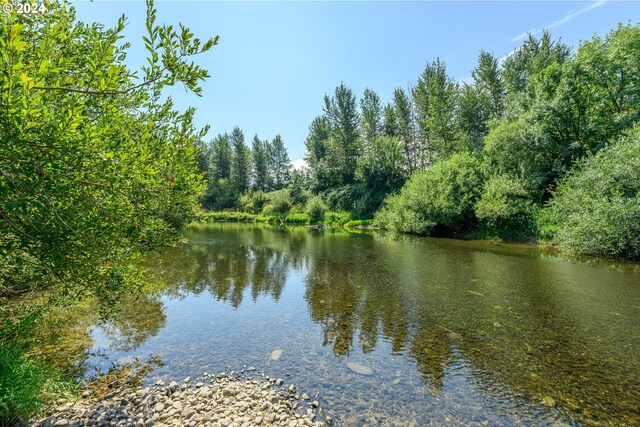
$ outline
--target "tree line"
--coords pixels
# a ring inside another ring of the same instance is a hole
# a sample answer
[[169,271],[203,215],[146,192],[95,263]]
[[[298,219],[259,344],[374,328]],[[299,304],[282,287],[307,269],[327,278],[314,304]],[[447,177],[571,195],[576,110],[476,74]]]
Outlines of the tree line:
[[[640,115],[640,27],[630,23],[581,43],[576,52],[545,31],[539,39],[530,34],[523,44],[502,60],[482,50],[469,82],[455,82],[441,59],[429,62],[415,84],[405,88],[394,88],[392,99],[384,104],[375,92],[366,88],[359,102],[350,88],[341,83],[331,96],[325,96],[322,115],[312,121],[306,141],[309,189],[320,195],[330,208],[346,210],[364,216],[375,214],[376,223],[386,228],[409,233],[552,241],[581,252],[607,256],[640,257],[640,208],[640,177],[640,140],[637,125]],[[598,175],[598,190],[588,190],[596,181]]]
[[206,176],[207,187],[202,198],[203,205],[210,209],[219,210],[239,207],[240,197],[248,192],[267,192],[280,190],[288,186],[291,182],[292,170],[289,156],[281,136],[277,135],[271,140],[261,140],[256,134],[253,138],[250,149],[246,144],[243,131],[237,126],[229,133],[219,134],[207,145],[203,147],[200,162],[200,169]]

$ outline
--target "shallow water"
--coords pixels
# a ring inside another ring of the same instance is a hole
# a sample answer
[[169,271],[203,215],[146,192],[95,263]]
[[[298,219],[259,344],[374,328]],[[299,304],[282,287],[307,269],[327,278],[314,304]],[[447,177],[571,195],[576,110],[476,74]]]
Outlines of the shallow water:
[[[111,324],[83,320],[91,340],[77,345],[86,349],[78,365],[88,373],[106,368],[113,362],[158,355],[163,364],[147,378],[148,383],[156,380],[252,366],[296,384],[309,395],[317,398],[340,425],[613,425],[640,425],[640,270],[637,265],[578,262],[557,257],[536,248],[449,240],[301,228],[288,229],[238,224],[215,224],[190,228],[187,241],[160,256],[151,257],[146,264],[164,289],[126,302]],[[272,360],[272,351],[282,349],[279,360]],[[370,367],[370,376],[352,371]]]

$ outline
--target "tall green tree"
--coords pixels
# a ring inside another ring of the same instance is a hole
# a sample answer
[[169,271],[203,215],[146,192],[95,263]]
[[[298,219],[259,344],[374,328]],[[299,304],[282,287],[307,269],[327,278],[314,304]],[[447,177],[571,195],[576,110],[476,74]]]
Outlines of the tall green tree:
[[215,137],[211,144],[211,154],[209,171],[212,179],[216,180],[221,179],[230,179],[232,174],[233,150],[230,140],[229,134],[225,133]]
[[456,115],[459,127],[463,134],[465,145],[468,149],[479,153],[482,149],[484,138],[488,133],[490,128],[498,123],[504,112],[504,99],[505,93],[498,58],[487,52],[481,51],[478,60],[478,64],[472,72],[473,84],[464,83],[460,86],[458,104]]
[[458,89],[457,84],[446,72],[446,66],[439,58],[434,62],[427,64],[412,93],[416,111],[419,134],[422,148],[426,156],[426,160],[431,163],[437,159],[446,158],[459,147],[460,135],[456,118],[456,111],[458,96]]
[[516,96],[526,91],[528,81],[529,77],[538,73],[543,70],[552,63],[557,63],[561,64],[569,58],[571,52],[570,48],[559,40],[553,40],[549,32],[545,30],[541,38],[537,39],[535,36],[530,34],[523,44],[505,59],[501,72],[502,77],[505,89],[511,96]]
[[314,119],[309,127],[309,133],[305,141],[306,153],[305,160],[310,168],[311,180],[313,189],[317,191],[325,190],[329,186],[328,177],[327,157],[328,155],[328,142],[330,135],[330,130],[328,121],[325,116],[319,116]]
[[233,149],[231,144],[229,135],[226,133],[216,137],[212,142],[210,163],[207,183],[207,187],[204,199],[205,206],[214,209],[222,209],[234,207],[237,200],[237,192],[232,180],[233,160]]
[[383,109],[383,115],[382,132],[384,136],[396,137],[399,136],[398,125],[394,107],[393,103],[386,103]]
[[492,54],[482,50],[478,58],[478,64],[472,72],[472,76],[476,91],[484,98],[486,98],[486,104],[483,104],[483,114],[487,116],[489,120],[496,120],[500,118],[504,110],[504,100],[505,92],[503,80],[500,71],[499,60]]
[[382,107],[379,96],[372,90],[367,88],[364,91],[363,97],[360,101],[361,114],[360,125],[360,134],[365,147],[373,143],[373,141],[382,134]]
[[416,170],[422,163],[422,159],[417,145],[416,132],[416,128],[413,105],[411,99],[402,88],[395,88],[393,94],[393,101],[395,122],[397,131],[397,135],[403,149],[405,160],[406,169],[409,174]]
[[274,190],[279,190],[287,186],[289,182],[291,174],[291,165],[287,150],[280,135],[276,135],[268,147],[268,155],[273,187]]
[[233,159],[231,173],[231,181],[235,188],[237,193],[242,194],[249,188],[251,177],[251,155],[249,150],[244,141],[244,135],[241,129],[237,125],[233,130],[229,137],[233,150]]
[[252,149],[253,171],[252,186],[254,190],[267,191],[269,187],[269,161],[267,155],[265,143],[260,140],[256,134],[252,141]]
[[377,210],[384,198],[389,194],[397,190],[404,184],[405,176],[404,160],[402,148],[397,138],[393,137],[378,137],[373,142],[369,148],[358,160],[358,175],[359,181],[363,183],[370,192],[372,197],[373,210]]
[[460,89],[457,111],[457,121],[461,131],[465,146],[471,151],[480,154],[482,151],[484,139],[488,132],[488,124],[491,113],[489,107],[490,99],[486,92],[480,90],[477,84],[471,84],[463,83]]
[[327,119],[330,134],[329,143],[329,160],[328,164],[331,168],[330,179],[334,185],[343,185],[355,182],[355,178],[357,159],[360,152],[360,147],[358,131],[359,116],[356,98],[351,89],[342,83],[336,87],[333,97],[325,96],[324,103],[324,114]]

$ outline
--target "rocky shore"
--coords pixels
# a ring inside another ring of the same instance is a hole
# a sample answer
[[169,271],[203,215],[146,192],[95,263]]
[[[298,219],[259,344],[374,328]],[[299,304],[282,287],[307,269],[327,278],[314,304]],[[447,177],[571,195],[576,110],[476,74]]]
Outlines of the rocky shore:
[[82,399],[76,402],[62,402],[48,411],[44,418],[33,421],[31,425],[67,427],[86,426],[215,426],[236,427],[259,426],[325,426],[333,423],[331,417],[324,414],[319,402],[304,394],[299,394],[295,384],[286,384],[283,379],[271,378],[248,367],[247,372],[256,374],[249,378],[244,371],[216,374],[205,373],[202,377],[196,379],[186,378],[178,382],[157,381],[154,386],[129,390],[115,390],[101,397],[92,397],[89,391],[84,392]]

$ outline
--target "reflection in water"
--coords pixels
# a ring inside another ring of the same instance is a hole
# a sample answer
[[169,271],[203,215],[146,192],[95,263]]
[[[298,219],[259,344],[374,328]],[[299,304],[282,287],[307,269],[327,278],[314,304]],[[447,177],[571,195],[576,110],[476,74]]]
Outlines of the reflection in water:
[[155,294],[141,294],[140,295],[124,297],[105,319],[95,300],[91,299],[79,303],[72,307],[54,308],[48,311],[42,321],[41,327],[37,329],[35,339],[42,344],[34,347],[33,352],[45,362],[64,368],[69,375],[79,378],[90,376],[99,370],[93,357],[101,357],[92,350],[98,329],[108,342],[110,351],[128,352],[135,349],[159,332],[165,325],[166,317],[162,303]]
[[[268,367],[277,373],[293,372],[300,381],[318,389],[343,416],[345,424],[418,424],[435,423],[548,424],[556,421],[589,425],[640,425],[640,273],[632,266],[609,269],[564,260],[512,246],[495,249],[492,244],[370,234],[233,224],[218,224],[191,228],[188,242],[150,259],[145,264],[161,284],[161,290],[128,302],[102,330],[109,344],[101,348],[119,354],[162,352],[170,373],[172,361],[199,354],[205,362],[193,362],[188,368],[219,367],[209,359],[268,364],[272,349],[287,345],[283,359]],[[348,372],[346,359],[372,364],[375,374],[367,378]],[[97,323],[88,309],[81,323],[87,328]],[[304,301],[308,317],[297,307]],[[413,383],[413,371],[420,380]],[[366,406],[366,399],[378,402]]]

